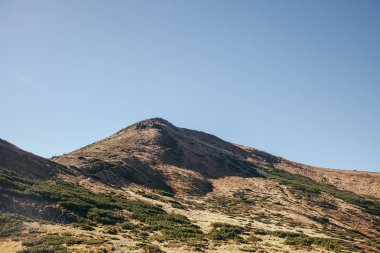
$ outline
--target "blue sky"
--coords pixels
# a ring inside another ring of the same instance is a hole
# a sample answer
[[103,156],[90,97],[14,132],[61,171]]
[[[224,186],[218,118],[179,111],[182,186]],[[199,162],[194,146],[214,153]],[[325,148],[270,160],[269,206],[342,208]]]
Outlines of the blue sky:
[[179,126],[209,132],[229,141],[262,149],[289,159],[317,166],[374,171],[380,170],[380,1],[352,1],[310,1],[198,0],[144,1],[33,0],[0,0],[0,137],[36,154],[46,157],[65,153],[107,136],[134,122],[151,117],[162,117]]

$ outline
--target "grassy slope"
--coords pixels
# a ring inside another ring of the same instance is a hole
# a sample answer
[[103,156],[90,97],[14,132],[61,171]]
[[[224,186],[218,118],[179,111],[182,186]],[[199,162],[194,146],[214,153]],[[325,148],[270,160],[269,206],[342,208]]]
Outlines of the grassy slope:
[[[166,247],[188,247],[188,251],[219,249],[225,245],[236,245],[234,249],[241,252],[254,250],[259,248],[258,243],[268,237],[277,238],[286,246],[311,249],[317,247],[338,252],[345,248],[355,249],[344,240],[309,236],[301,232],[296,233],[277,230],[264,230],[249,226],[238,226],[221,222],[211,223],[211,230],[204,231],[183,215],[168,212],[158,205],[138,200],[132,200],[124,197],[101,193],[94,193],[79,186],[60,181],[34,181],[20,178],[8,172],[0,171],[0,182],[2,210],[6,211],[6,205],[12,204],[25,206],[31,210],[35,207],[55,208],[61,211],[62,219],[84,231],[99,230],[104,234],[115,236],[130,237],[135,244],[128,249],[133,250],[142,250],[146,252],[162,252],[156,244]],[[102,238],[86,238],[79,236],[66,235],[62,234],[42,234],[38,236],[21,238],[24,246],[24,252],[40,252],[41,248],[48,252],[65,252],[76,245],[94,245],[99,247],[105,243]],[[278,180],[296,190],[314,194],[322,192],[328,192],[342,198],[346,197],[348,193],[342,195],[341,191],[310,182],[308,179],[290,174],[279,174],[275,171],[267,171],[267,177]],[[23,231],[22,218],[11,214],[2,213],[0,217],[1,224],[0,231],[0,237],[7,237],[18,236]],[[192,211],[192,208],[200,208],[179,199],[174,199],[172,194],[160,191],[155,194],[139,193],[144,197],[178,209]],[[216,212],[222,211],[227,200],[232,206],[236,205],[248,212],[255,203],[244,191],[236,191],[231,199],[225,198],[222,203],[216,202]],[[350,198],[354,199],[353,203],[363,203],[357,195]],[[208,205],[202,205],[202,209],[208,209]],[[41,218],[32,215],[28,218]],[[29,213],[21,213],[25,216]],[[376,210],[371,207],[370,211]],[[146,243],[137,243],[142,241]]]

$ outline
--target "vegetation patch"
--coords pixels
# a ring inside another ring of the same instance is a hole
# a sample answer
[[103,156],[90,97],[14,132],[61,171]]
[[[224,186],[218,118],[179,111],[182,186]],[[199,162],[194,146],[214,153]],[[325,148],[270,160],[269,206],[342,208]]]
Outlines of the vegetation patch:
[[86,217],[92,221],[98,222],[102,224],[111,225],[115,225],[113,224],[119,223],[124,221],[124,217],[116,214],[107,210],[97,209],[99,208],[93,208],[89,210]]
[[233,193],[233,197],[239,200],[243,203],[249,205],[253,205],[255,204],[255,200],[254,202],[253,200],[248,198],[247,193],[247,192],[249,189],[245,190],[238,190],[234,192]]
[[47,235],[35,238],[32,238],[23,242],[22,245],[27,247],[44,246],[61,245],[66,244],[66,243],[70,245],[79,244],[84,242],[84,239],[81,239],[69,236],[63,236],[52,234],[51,235]]
[[315,246],[324,248],[331,251],[338,252],[342,249],[341,244],[342,243],[334,239],[304,236],[299,236],[301,237],[287,237],[285,241],[285,244],[289,245],[298,246],[303,246],[301,247],[314,245]]
[[[14,175],[6,172],[4,177],[0,177],[1,186],[7,185],[7,188],[3,187],[7,193],[16,198],[27,198],[48,205],[57,204],[62,208],[75,216],[80,226],[86,226],[90,231],[97,223],[109,225],[123,224],[124,229],[128,228],[137,229],[131,225],[126,225],[124,215],[120,215],[122,209],[129,212],[132,218],[146,225],[142,227],[146,230],[141,232],[141,235],[148,236],[150,232],[160,232],[155,234],[159,240],[171,240],[188,241],[195,239],[203,238],[203,233],[198,226],[191,223],[191,221],[182,215],[168,213],[160,207],[141,201],[127,199],[121,196],[111,196],[110,194],[98,193],[94,193],[80,186],[61,181],[49,182],[40,182],[20,179]],[[179,202],[173,202],[178,208],[182,207]],[[62,250],[60,245],[56,250]]]
[[97,239],[95,240],[91,239],[87,239],[83,237],[77,237],[69,235],[48,234],[48,235],[41,236],[29,239],[22,242],[22,245],[26,248],[17,253],[35,253],[39,252],[46,253],[64,253],[68,252],[67,246],[78,245],[76,244],[97,245],[101,245],[105,243],[105,240]]
[[163,196],[170,197],[174,197],[175,194],[164,190],[158,189],[156,189],[155,192],[160,195]]
[[319,201],[315,203],[320,207],[327,209],[329,209],[336,210],[337,208],[337,206],[326,201]]
[[380,203],[375,200],[365,198],[356,194],[352,192],[339,190],[335,187],[331,185],[318,183],[306,177],[294,174],[288,173],[290,172],[274,169],[266,169],[267,177],[278,181],[282,184],[287,185],[291,187],[296,190],[307,193],[318,194],[322,192],[327,193],[348,203],[355,205],[359,207],[365,212],[373,215],[380,216]]
[[241,239],[240,235],[244,232],[244,231],[243,227],[238,226],[229,224],[227,223],[221,223],[217,222],[212,224],[213,228],[208,234],[208,237],[213,240],[220,241],[224,240],[237,239]]
[[160,246],[144,243],[139,243],[133,248],[140,249],[145,253],[163,253],[165,252],[158,247]]
[[122,225],[121,223],[121,228],[124,230],[128,230],[126,231],[132,230],[136,230],[139,226],[135,224],[131,223],[123,223]]
[[169,202],[172,206],[174,208],[186,210],[187,209],[184,205],[177,201],[173,200],[169,200]]
[[288,231],[272,231],[259,229],[253,232],[258,235],[270,235],[285,239],[285,244],[295,246],[304,247],[315,246],[324,248],[332,251],[339,252],[343,246],[347,248],[352,246],[347,243],[336,239],[316,237],[311,237],[303,233],[292,232]]
[[19,216],[11,214],[4,213],[0,213],[0,237],[4,237],[16,235],[19,235],[23,226],[22,218]]
[[143,191],[137,191],[136,193],[146,198],[149,198],[154,200],[163,201],[161,197],[155,194],[150,193]]

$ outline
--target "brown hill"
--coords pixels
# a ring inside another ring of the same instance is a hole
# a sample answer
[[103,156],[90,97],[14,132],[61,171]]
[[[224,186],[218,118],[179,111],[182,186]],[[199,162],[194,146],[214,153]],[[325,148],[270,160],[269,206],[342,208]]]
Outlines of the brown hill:
[[25,151],[8,142],[4,140],[0,139],[0,169],[17,174],[19,176],[31,179],[48,179],[56,175],[60,172],[69,173],[73,173],[74,171],[67,168],[54,162],[49,160]]
[[206,133],[176,127],[164,119],[149,119],[130,126],[107,138],[65,155],[52,159],[56,162],[70,166],[74,166],[80,169],[86,174],[107,183],[115,185],[126,185],[130,183],[142,184],[153,188],[157,188],[197,193],[202,193],[211,191],[212,186],[209,180],[229,176],[253,177],[258,175],[257,171],[246,160],[250,153],[232,144]]

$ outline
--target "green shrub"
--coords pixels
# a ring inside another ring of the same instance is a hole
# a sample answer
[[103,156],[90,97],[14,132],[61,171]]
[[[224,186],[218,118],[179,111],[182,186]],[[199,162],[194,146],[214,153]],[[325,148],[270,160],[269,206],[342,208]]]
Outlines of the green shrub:
[[4,213],[0,213],[0,237],[3,237],[15,235],[19,235],[23,226],[22,218],[19,216],[11,214]]
[[64,201],[60,202],[60,205],[66,209],[71,211],[79,215],[84,216],[85,216],[89,209],[93,208],[94,206],[89,204],[85,202],[82,202],[69,200],[68,201]]
[[261,235],[267,235],[268,233],[269,232],[263,229],[256,229],[254,232],[254,234]]
[[50,234],[36,237],[23,241],[22,244],[25,248],[17,253],[67,253],[67,246],[75,245],[79,244],[94,245],[99,245],[104,244],[105,240],[99,239],[95,239],[82,237],[78,237],[67,234],[67,235]]
[[155,194],[149,193],[142,191],[138,191],[137,194],[141,195],[141,196],[155,200],[162,200],[161,197]]
[[269,231],[268,233],[274,236],[282,238],[294,238],[306,236],[304,235],[306,234],[293,232],[284,231]]
[[317,205],[323,208],[336,210],[337,208],[337,206],[326,201],[321,201],[317,202]]
[[244,247],[240,247],[239,250],[245,252],[257,252],[257,248],[254,246],[242,246]]
[[173,208],[181,209],[186,210],[186,207],[179,202],[172,200],[168,201],[170,202]]
[[142,249],[144,253],[164,253],[164,251],[163,251],[156,245],[149,244],[143,243],[138,243],[135,247],[138,249]]
[[305,236],[301,237],[287,237],[285,241],[285,244],[289,245],[302,246],[309,246],[313,245],[325,248],[325,249],[333,251],[340,251],[341,247],[339,241],[333,239],[327,238],[322,238],[314,237]]
[[335,251],[340,251],[341,247],[341,242],[335,239],[325,238],[315,237],[311,237],[302,233],[291,232],[287,231],[267,231],[263,232],[261,229],[259,234],[268,234],[281,238],[285,238],[285,244],[290,245],[305,247],[311,246],[312,245],[325,248],[325,249]]
[[93,226],[85,224],[81,226],[81,229],[88,231],[93,231],[94,230]]
[[115,214],[109,211],[96,208],[93,208],[89,210],[87,214],[87,218],[91,220],[102,224],[109,225],[113,225],[124,221],[124,217]]
[[169,192],[162,190],[158,189],[154,191],[156,192],[156,193],[163,196],[170,197],[174,197],[174,193]]
[[213,240],[221,240],[238,239],[243,232],[244,230],[242,227],[225,223],[221,223],[217,222],[219,223],[214,223],[212,224],[213,228],[208,234],[209,238]]
[[129,223],[123,223],[122,225],[121,223],[121,228],[124,230],[134,230],[138,228],[139,226],[135,224]]
[[256,236],[252,235],[250,236],[245,240],[248,242],[257,242],[262,241],[262,239]]
[[61,236],[53,235],[47,235],[39,237],[30,239],[23,242],[22,241],[22,245],[26,247],[26,249],[20,252],[25,253],[35,253],[39,252],[44,253],[55,253],[53,252],[65,253],[67,252],[67,248],[63,245],[65,242],[65,237]]
[[246,194],[247,190],[238,190],[234,192],[233,193],[233,197],[240,200],[243,203],[247,205],[254,205],[255,203],[256,202],[252,200],[247,197]]
[[118,234],[118,230],[114,227],[108,227],[105,231],[105,233],[114,235]]

